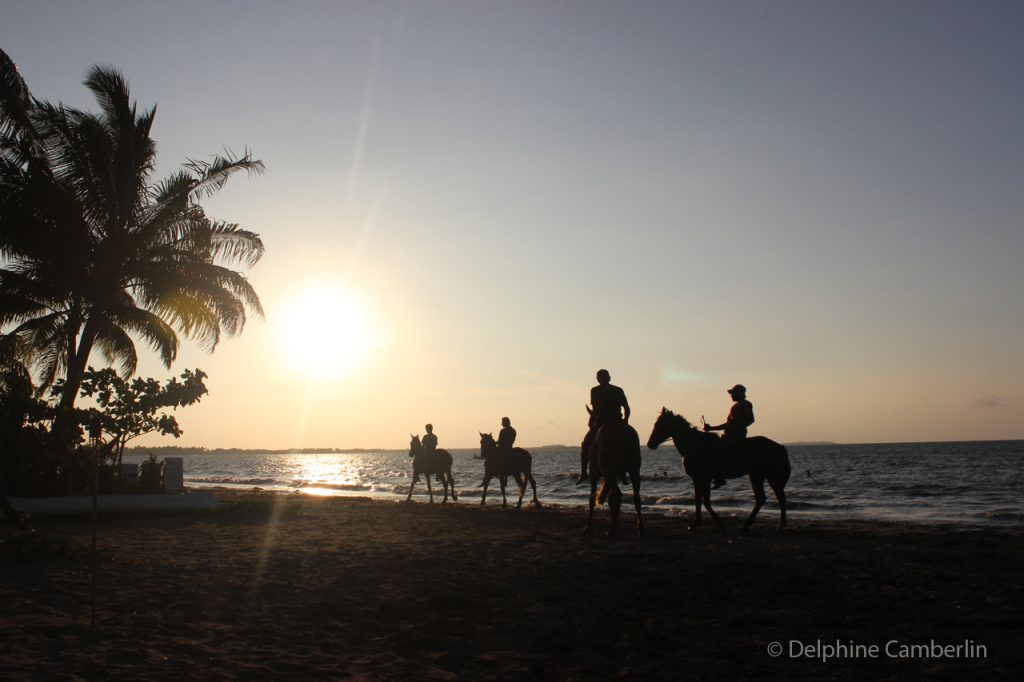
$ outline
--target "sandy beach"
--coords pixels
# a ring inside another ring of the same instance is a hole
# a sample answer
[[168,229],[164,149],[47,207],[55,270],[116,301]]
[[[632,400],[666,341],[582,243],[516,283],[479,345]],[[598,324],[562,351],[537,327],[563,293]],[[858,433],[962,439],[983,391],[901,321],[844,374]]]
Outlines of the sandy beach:
[[1015,679],[1024,659],[1020,644],[1024,530],[815,521],[793,514],[788,532],[777,534],[775,509],[766,508],[751,533],[742,534],[735,520],[727,531],[688,532],[684,518],[649,516],[646,537],[637,538],[628,512],[619,538],[607,539],[608,510],[599,509],[595,535],[582,535],[586,510],[481,508],[475,498],[448,505],[222,491],[218,511],[110,515],[101,519],[97,633],[90,633],[89,519],[40,519],[32,536],[0,525],[0,677],[7,679],[215,680],[220,679],[539,679],[566,680],[635,679]]

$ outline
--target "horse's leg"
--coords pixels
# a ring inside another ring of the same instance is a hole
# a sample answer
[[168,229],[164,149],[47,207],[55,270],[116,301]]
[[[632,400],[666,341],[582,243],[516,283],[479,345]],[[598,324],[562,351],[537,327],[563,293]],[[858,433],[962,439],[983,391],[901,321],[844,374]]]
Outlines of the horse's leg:
[[592,530],[592,524],[595,502],[597,491],[597,480],[591,468],[590,479],[590,484],[589,507],[587,523],[584,530],[584,534],[590,534]]
[[780,522],[779,531],[786,527],[786,501],[787,497],[785,491],[785,481],[780,482],[769,478],[769,482],[780,506]]
[[451,496],[453,501],[457,501],[454,479],[450,469],[447,473],[448,480],[451,487]]
[[428,492],[431,505],[434,502],[432,494],[431,481],[431,474],[428,473],[425,477],[427,486],[428,488]]
[[695,515],[694,522],[689,526],[689,530],[696,531],[702,520],[702,504],[703,492],[696,478],[693,478],[692,481],[694,486],[695,500]]
[[507,480],[507,475],[500,475],[499,478],[500,487],[502,495],[503,505],[502,503],[503,508],[507,508],[506,492]]
[[641,508],[640,485],[640,481],[639,468],[637,467],[630,471],[630,477],[632,485],[634,501],[637,517],[637,527],[639,535],[643,536],[643,524]]
[[616,537],[621,507],[622,493],[619,484],[619,476],[622,474],[616,474],[618,475],[606,477],[606,484],[610,484],[610,489],[608,495],[609,508],[611,516],[611,527],[607,534],[608,537]]
[[406,501],[410,503],[413,492],[418,476],[419,472],[414,468],[414,473],[413,480],[410,486],[409,492]]
[[527,473],[529,482],[532,487],[533,497],[533,501],[534,505],[538,508],[542,506],[538,499],[537,492],[537,488],[535,480],[531,473]]
[[766,500],[766,495],[764,487],[764,478],[753,475],[750,476],[751,483],[755,497],[755,504],[743,528],[745,531],[749,529]]
[[444,490],[444,496],[442,504],[447,502],[448,498],[448,494],[449,482],[448,473],[444,471],[439,473],[439,478],[443,486]]
[[481,505],[485,505],[486,496],[489,483],[492,479],[492,475],[486,473],[483,482],[483,492],[481,501]]
[[711,497],[710,493],[711,489],[711,480],[709,479],[703,484],[703,495],[704,505],[709,514],[720,530],[724,530],[725,528],[724,524],[718,514],[714,510],[711,505]]
[[518,501],[516,507],[517,510],[522,508],[521,507],[526,488],[526,481],[519,472],[516,472],[514,476],[515,476],[516,483],[519,489],[519,496]]

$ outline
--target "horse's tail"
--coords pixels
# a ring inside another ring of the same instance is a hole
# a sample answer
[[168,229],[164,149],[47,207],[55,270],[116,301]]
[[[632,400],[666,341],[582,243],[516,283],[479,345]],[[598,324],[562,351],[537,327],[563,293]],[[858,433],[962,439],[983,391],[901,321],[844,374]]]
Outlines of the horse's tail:
[[532,456],[530,452],[522,448],[515,448],[514,454],[518,455],[516,467],[522,473],[529,477],[532,475]]
[[791,473],[791,464],[788,455],[788,451],[784,445],[779,444],[780,456],[781,461],[780,472],[781,483],[784,485],[789,480]]
[[608,476],[605,476],[602,481],[602,486],[598,492],[596,501],[598,505],[603,505],[607,498],[610,491],[610,487],[608,481]]

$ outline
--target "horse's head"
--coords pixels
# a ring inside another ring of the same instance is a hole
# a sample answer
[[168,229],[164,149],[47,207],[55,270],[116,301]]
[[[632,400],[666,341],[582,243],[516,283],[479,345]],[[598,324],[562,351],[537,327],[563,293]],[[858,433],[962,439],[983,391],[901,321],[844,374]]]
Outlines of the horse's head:
[[484,458],[488,457],[496,448],[496,442],[492,434],[480,432],[481,457]]
[[420,439],[418,435],[411,435],[409,457],[413,457],[422,450],[422,445]]
[[675,414],[667,408],[663,407],[655,423],[650,437],[647,444],[649,449],[655,450],[662,443],[683,430],[692,428],[689,422],[683,417]]

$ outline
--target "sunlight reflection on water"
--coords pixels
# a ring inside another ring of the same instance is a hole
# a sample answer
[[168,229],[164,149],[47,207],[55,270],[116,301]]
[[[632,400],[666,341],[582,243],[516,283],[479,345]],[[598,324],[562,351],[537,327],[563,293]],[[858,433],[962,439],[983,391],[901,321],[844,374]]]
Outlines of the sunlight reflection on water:
[[[793,470],[787,489],[793,513],[852,518],[882,518],[890,520],[949,521],[995,524],[1024,524],[1019,502],[1024,490],[1024,441],[871,445],[800,445],[788,447]],[[200,453],[185,455],[185,476],[187,487],[255,488],[322,495],[356,495],[399,500],[408,493],[412,467],[406,451],[351,453]],[[656,451],[643,450],[641,501],[649,509],[669,514],[693,514],[693,488],[674,449],[665,445]],[[534,474],[542,503],[585,506],[590,486],[575,486],[578,469],[578,447],[534,449]],[[453,450],[453,474],[461,503],[478,502],[482,491],[482,465],[475,450]],[[727,515],[745,514],[753,502],[749,481],[736,478],[712,495],[716,508]],[[772,515],[777,507],[771,493],[763,513]],[[500,498],[497,482],[492,482],[488,502]],[[414,497],[423,500],[427,495],[426,485],[416,486]],[[141,461],[145,456],[133,455],[125,461]]]

